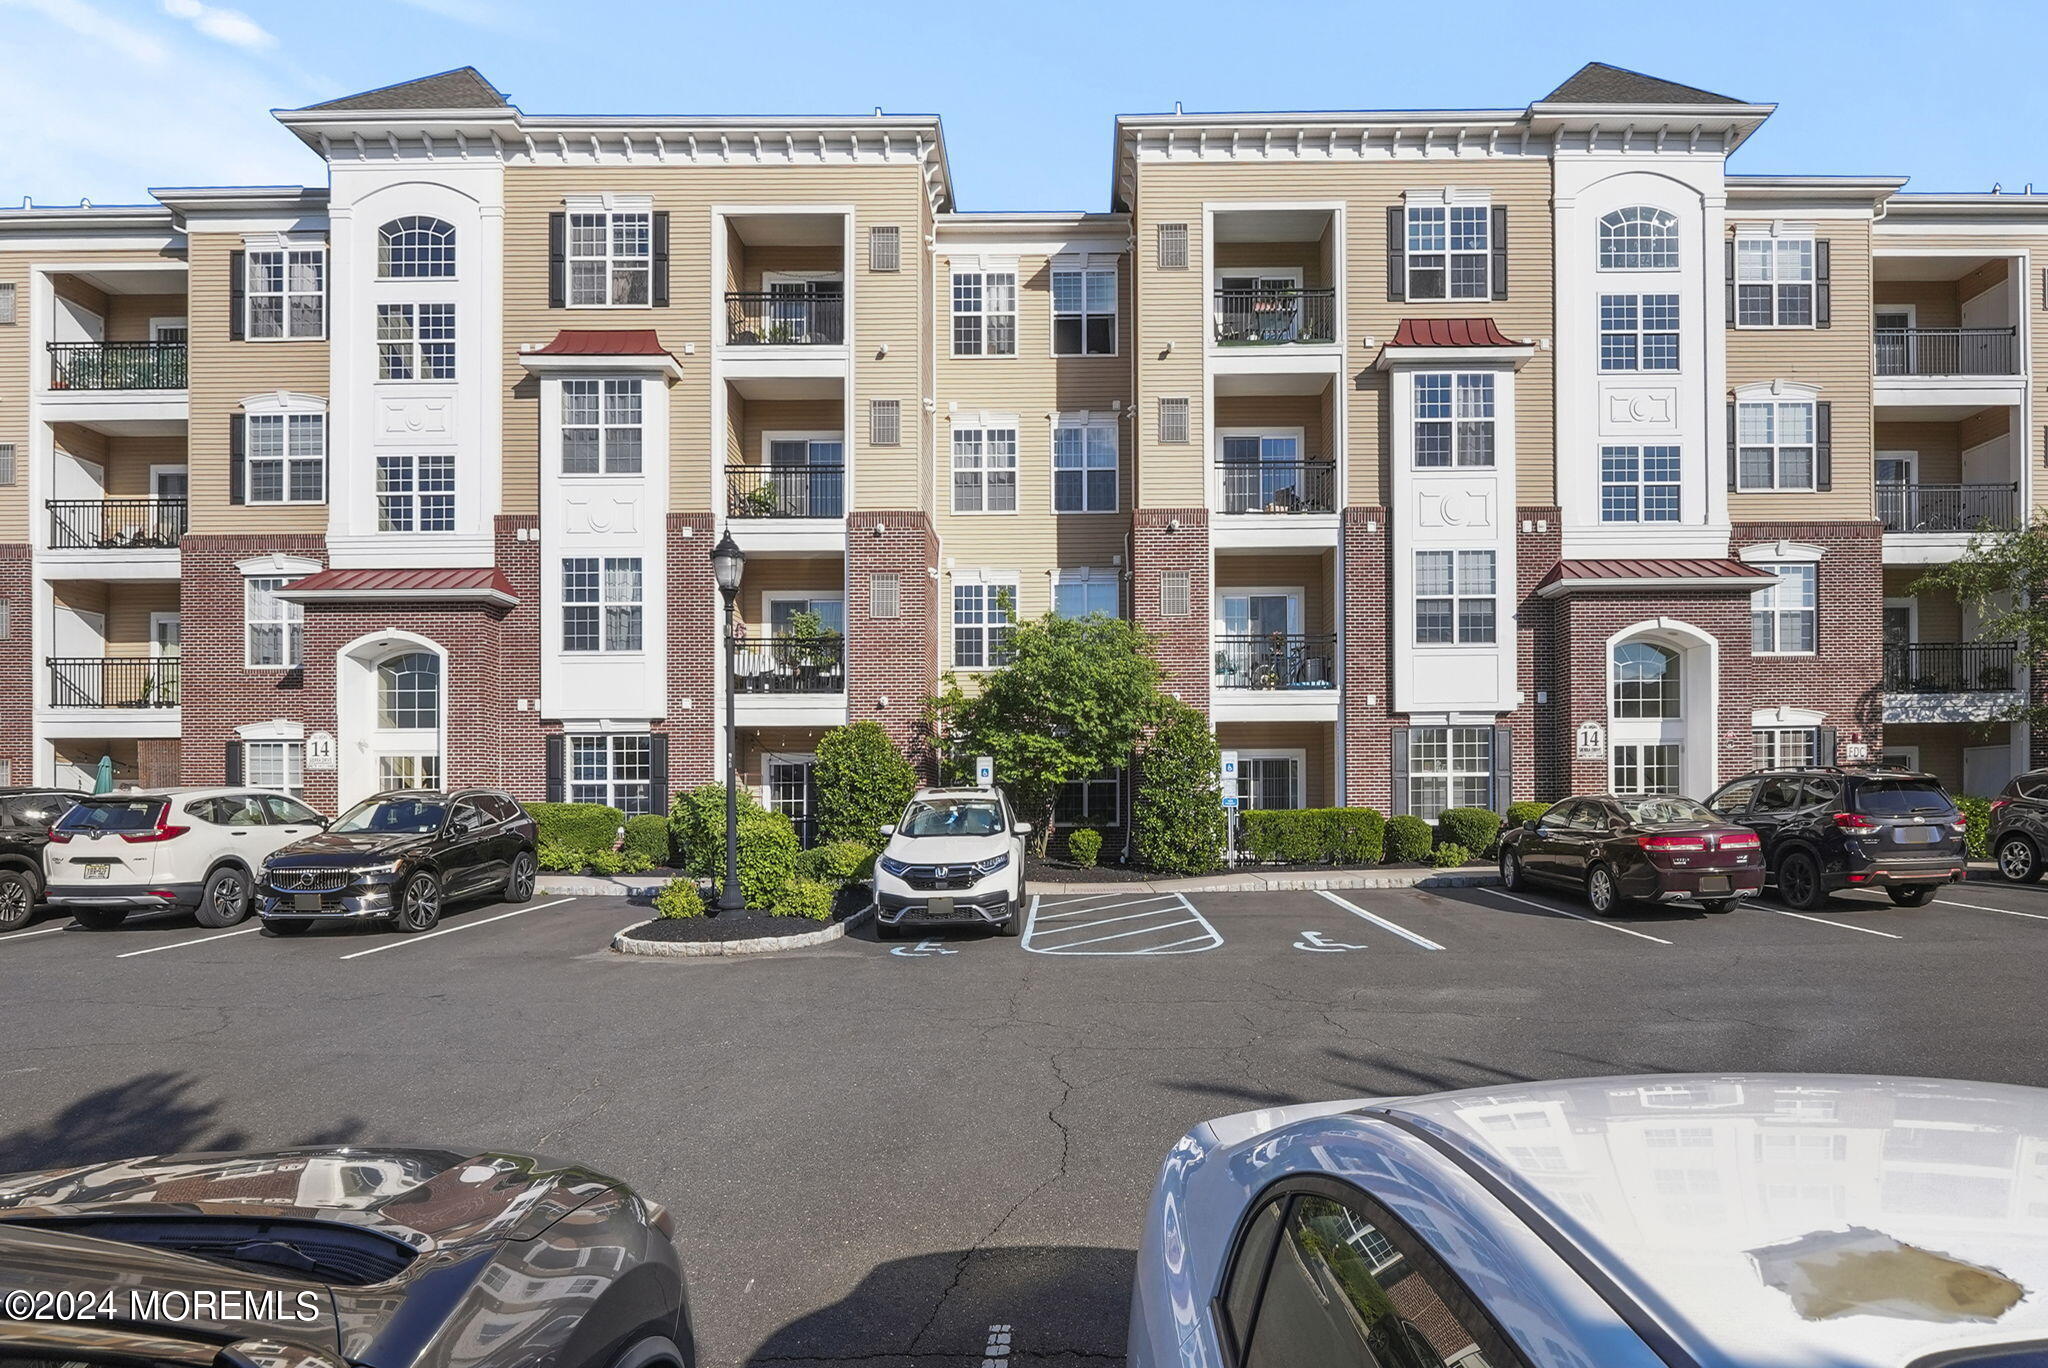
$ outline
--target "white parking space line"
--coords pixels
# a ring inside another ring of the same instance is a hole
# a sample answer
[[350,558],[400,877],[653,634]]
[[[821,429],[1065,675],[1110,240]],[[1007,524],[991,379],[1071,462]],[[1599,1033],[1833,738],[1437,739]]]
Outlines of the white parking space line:
[[479,927],[528,913],[575,901],[574,896],[523,907],[477,921],[468,921],[436,930],[387,942],[371,948],[339,956],[343,960],[350,960],[393,949],[416,945],[441,936]]
[[[1192,903],[1177,893],[1105,903],[1098,898],[1049,900],[1033,897],[1023,937],[1023,949],[1045,955],[1114,956],[1196,953],[1220,947],[1224,939]],[[1143,903],[1156,904],[1140,911],[1122,911]],[[1195,935],[1185,932],[1190,926],[1201,928]],[[1076,901],[1089,905],[1073,907]]]
[[1326,890],[1315,890],[1321,897],[1370,923],[1399,936],[1426,950],[1439,951],[1445,947],[1359,906],[1349,900]]
[[1542,903],[1510,893],[1483,886],[1474,890],[1480,892],[1519,903],[1552,914],[1581,921],[1605,930],[1617,932],[1670,947],[1673,942],[1571,910]]
[[128,958],[209,943],[223,939],[254,933],[262,929],[261,922],[255,925],[214,935],[145,948],[118,954],[115,958]]
[[13,941],[49,934],[67,929],[68,923],[43,927],[32,931],[21,931],[0,935],[0,946]]
[[1793,911],[1757,904],[1756,910],[1838,928],[1900,941],[1906,938],[1897,934]]
[[2027,912],[1978,904],[1961,902],[1948,899],[1938,898],[1934,900],[1936,905],[1951,906],[1997,913],[2016,917],[2041,920],[2048,920],[2048,914]]
[[1042,915],[1042,920],[1050,921],[1090,915],[1125,907],[1138,906],[1146,903],[1171,902],[1174,895],[1155,895],[1114,903],[1092,905],[1061,912]]

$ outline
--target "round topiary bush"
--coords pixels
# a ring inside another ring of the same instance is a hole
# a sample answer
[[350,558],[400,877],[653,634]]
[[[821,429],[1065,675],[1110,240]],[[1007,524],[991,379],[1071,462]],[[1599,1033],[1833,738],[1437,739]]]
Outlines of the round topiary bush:
[[1451,842],[1438,845],[1430,854],[1430,862],[1439,869],[1454,868],[1470,863],[1473,857],[1471,851],[1461,844]]
[[915,770],[878,722],[867,720],[829,729],[817,741],[813,774],[818,840],[827,843],[854,842],[870,848],[879,840],[879,826],[897,821],[918,784]]
[[1425,861],[1433,845],[1433,831],[1429,821],[1411,814],[1403,814],[1389,819],[1386,825],[1384,844],[1386,861],[1394,863],[1413,863]]
[[662,888],[652,902],[660,918],[683,919],[703,916],[707,910],[703,895],[693,880],[675,879]]
[[830,884],[815,879],[799,879],[792,882],[771,907],[774,915],[800,917],[818,921],[828,921],[832,917],[836,896],[836,889]]
[[1211,871],[1222,862],[1226,824],[1217,789],[1221,753],[1206,717],[1193,707],[1177,703],[1169,707],[1137,758],[1138,779],[1134,793],[1132,841],[1138,863],[1164,874],[1191,875]]
[[1073,863],[1084,868],[1093,867],[1098,863],[1102,845],[1102,835],[1100,831],[1089,828],[1072,830],[1068,835],[1066,843],[1068,856]]
[[1454,844],[1472,852],[1483,852],[1491,848],[1501,827],[1502,816],[1488,809],[1472,807],[1455,807],[1444,810],[1438,818],[1436,836],[1439,844]]

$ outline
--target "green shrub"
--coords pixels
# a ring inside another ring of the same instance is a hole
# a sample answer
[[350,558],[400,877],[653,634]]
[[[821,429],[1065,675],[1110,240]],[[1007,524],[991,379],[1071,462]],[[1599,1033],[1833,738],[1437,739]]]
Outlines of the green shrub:
[[1952,800],[1967,819],[1965,831],[1965,845],[1969,858],[1982,860],[1991,858],[1990,845],[1992,834],[1991,799],[1964,795],[1956,795]]
[[1450,844],[1459,846],[1470,852],[1486,852],[1492,848],[1502,825],[1502,816],[1488,809],[1473,807],[1455,807],[1444,810],[1438,817],[1436,835],[1438,844]]
[[652,904],[661,918],[682,919],[704,916],[707,903],[694,880],[678,878],[672,880],[656,894]]
[[542,842],[537,846],[536,859],[540,869],[556,872],[582,872],[589,858],[585,852],[548,842]]
[[1379,864],[1384,850],[1385,818],[1372,808],[1326,808],[1293,810],[1256,810],[1244,813],[1240,823],[1243,852],[1256,862],[1304,865],[1333,864]]
[[1093,867],[1099,862],[1102,844],[1102,835],[1100,831],[1089,828],[1080,828],[1069,832],[1066,841],[1067,854],[1071,861],[1082,868]]
[[648,813],[627,818],[622,851],[629,856],[644,861],[643,868],[650,868],[668,863],[671,851],[671,842],[668,820],[660,814]]
[[854,842],[870,848],[879,840],[879,825],[897,822],[917,785],[917,774],[878,722],[862,721],[827,730],[818,740],[813,774],[818,840],[827,843]]
[[853,841],[840,841],[814,847],[801,852],[796,859],[795,870],[798,878],[816,880],[836,884],[868,877],[874,855],[872,848],[864,843]]
[[619,829],[626,821],[624,812],[603,804],[539,802],[524,805],[537,823],[539,842],[586,853],[613,850],[618,840]]
[[1334,863],[1349,866],[1378,864],[1383,859],[1386,827],[1386,819],[1382,813],[1369,807],[1335,809],[1331,811],[1331,858]]
[[[700,877],[722,877],[724,852],[725,816],[725,790],[723,784],[707,783],[677,795],[672,806],[669,821],[674,856],[678,867],[687,873]],[[743,786],[737,791],[737,806],[742,829],[749,815],[765,815],[765,811],[751,792]]]
[[1430,862],[1439,869],[1455,868],[1470,863],[1473,857],[1471,851],[1463,845],[1453,842],[1449,842],[1437,846],[1430,854]]
[[1389,819],[1386,824],[1384,843],[1386,860],[1390,862],[1412,863],[1424,861],[1431,850],[1434,834],[1429,822],[1419,816],[1404,814]]
[[1132,834],[1134,852],[1140,864],[1164,874],[1190,875],[1208,872],[1221,864],[1225,841],[1224,816],[1217,789],[1221,753],[1205,715],[1188,705],[1175,703],[1164,710],[1158,726],[1140,752],[1137,763],[1138,777],[1133,799]]
[[790,883],[773,905],[773,915],[800,917],[818,921],[830,920],[834,910],[836,891],[832,885],[816,879],[797,879]]
[[584,857],[586,865],[591,872],[601,876],[613,876],[627,872],[628,858],[621,852],[604,850],[591,853]]
[[1512,803],[1508,806],[1505,826],[1510,827],[1519,827],[1531,820],[1539,819],[1555,804],[1541,801],[1520,801]]

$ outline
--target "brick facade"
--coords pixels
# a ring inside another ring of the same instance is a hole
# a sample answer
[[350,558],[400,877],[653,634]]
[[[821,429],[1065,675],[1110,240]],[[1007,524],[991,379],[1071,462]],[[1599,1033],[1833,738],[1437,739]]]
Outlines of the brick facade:
[[[1164,668],[1164,688],[1189,705],[1207,711],[1213,667],[1209,654],[1212,591],[1209,513],[1203,508],[1140,508],[1132,516],[1131,614],[1137,625],[1157,638],[1157,654]],[[1163,580],[1170,572],[1186,572],[1189,577],[1189,611],[1185,616],[1165,617],[1162,605]]]
[[32,721],[36,659],[33,636],[33,591],[32,550],[28,544],[0,544],[0,604],[4,604],[6,630],[0,634],[0,761],[6,764],[12,782],[21,786],[33,782]]
[[658,729],[669,736],[670,789],[679,790],[721,778],[718,747],[723,718],[717,684],[722,626],[722,601],[711,571],[710,556],[715,540],[709,514],[669,514],[668,529],[667,717]]
[[1517,674],[1524,697],[1522,707],[1506,720],[1512,729],[1512,801],[1559,796],[1569,791],[1572,727],[1566,723],[1557,675],[1559,654],[1554,602],[1536,595],[1536,588],[1562,556],[1562,513],[1553,506],[1525,506],[1517,509],[1518,528],[1516,598],[1513,606],[1517,644]]
[[[207,785],[225,783],[228,746],[236,741],[237,727],[280,719],[302,723],[308,733],[330,724],[334,703],[331,689],[323,701],[309,695],[303,670],[248,669],[244,577],[237,563],[277,553],[325,564],[326,546],[320,536],[186,536],[182,543],[180,704],[182,735],[178,775],[184,784]],[[309,708],[330,720],[316,724]],[[313,794],[313,775],[308,775],[308,795]],[[331,790],[332,774],[322,777]]]
[[[919,511],[862,511],[849,519],[844,581],[849,721],[873,720],[881,723],[895,742],[934,778],[933,762],[923,704],[937,690],[937,633],[950,622],[950,606],[938,603],[938,545],[929,519]],[[898,580],[898,613],[893,619],[872,616],[871,575],[894,574]]]
[[1737,550],[1781,541],[1816,546],[1825,550],[1816,574],[1817,650],[1813,655],[1755,658],[1755,707],[1791,706],[1821,711],[1838,731],[1838,742],[1866,742],[1875,758],[1882,744],[1883,603],[1882,534],[1878,523],[1773,522],[1736,524],[1730,546]]
[[1384,812],[1391,811],[1391,764],[1390,728],[1391,662],[1388,604],[1392,581],[1387,513],[1383,507],[1348,507],[1342,515],[1344,646],[1342,717],[1344,769],[1341,799],[1346,806],[1371,806]]

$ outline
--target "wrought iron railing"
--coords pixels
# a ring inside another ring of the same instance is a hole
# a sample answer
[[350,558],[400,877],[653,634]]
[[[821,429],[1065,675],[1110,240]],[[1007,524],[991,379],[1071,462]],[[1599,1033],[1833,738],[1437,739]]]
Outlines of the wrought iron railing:
[[1216,341],[1232,345],[1280,345],[1296,343],[1327,343],[1335,340],[1335,292],[1333,288],[1262,288],[1218,290],[1214,293]]
[[844,341],[844,298],[842,294],[810,290],[773,292],[729,292],[726,296],[729,343],[737,345],[796,345],[839,344]]
[[50,706],[54,708],[163,708],[179,706],[180,661],[176,656],[160,657],[113,657],[49,658],[46,663],[50,671]]
[[1901,482],[1879,482],[1876,486],[1876,512],[1886,532],[1968,532],[2012,529],[2019,525],[2020,505],[2018,484],[1971,483],[1967,484],[1921,484]]
[[1336,638],[1334,634],[1296,634],[1275,632],[1261,635],[1222,635],[1215,638],[1215,685],[1221,689],[1281,690],[1332,689],[1335,685]]
[[1876,373],[1880,376],[1990,376],[2019,374],[2019,354],[2015,327],[1939,328],[1916,328],[1878,329],[1875,333]]
[[2001,692],[2017,688],[2017,650],[2014,642],[1989,643],[1919,643],[1884,647],[1884,687],[1887,692],[1928,694],[1945,693]]
[[1224,514],[1289,514],[1332,513],[1336,511],[1334,464],[1328,461],[1219,461],[1220,489]]
[[734,688],[741,694],[828,694],[845,692],[844,639],[835,633],[812,636],[745,636],[732,639]]
[[108,499],[100,500],[46,500],[50,516],[50,549],[176,549],[186,529],[188,504],[184,499]]
[[183,342],[136,342],[48,343],[51,362],[50,388],[61,390],[175,390],[187,387],[187,345]]
[[807,465],[736,465],[727,467],[728,517],[736,519],[771,518],[838,518],[844,515],[843,481],[845,468],[839,464]]

